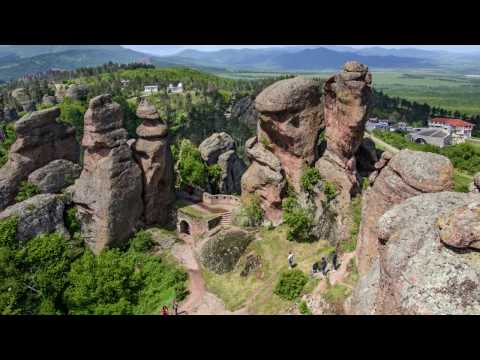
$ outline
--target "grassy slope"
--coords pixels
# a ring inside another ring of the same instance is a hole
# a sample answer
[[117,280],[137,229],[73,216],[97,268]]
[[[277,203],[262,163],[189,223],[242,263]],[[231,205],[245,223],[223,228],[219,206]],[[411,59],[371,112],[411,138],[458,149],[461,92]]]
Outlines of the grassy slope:
[[[204,270],[203,275],[209,290],[221,298],[229,310],[236,310],[246,305],[249,312],[256,314],[278,314],[286,312],[294,303],[285,301],[272,293],[281,272],[288,269],[287,256],[290,249],[294,254],[297,268],[308,274],[313,263],[320,260],[322,256],[333,250],[326,241],[320,241],[313,243],[303,243],[289,242],[286,238],[286,226],[281,226],[271,230],[261,230],[261,240],[252,242],[247,250],[246,254],[253,252],[262,258],[262,267],[255,272],[250,274],[246,277],[241,277],[240,273],[245,263],[245,255],[241,258],[234,271],[226,274],[220,275]],[[304,294],[312,291],[319,279],[311,279],[304,288]]]

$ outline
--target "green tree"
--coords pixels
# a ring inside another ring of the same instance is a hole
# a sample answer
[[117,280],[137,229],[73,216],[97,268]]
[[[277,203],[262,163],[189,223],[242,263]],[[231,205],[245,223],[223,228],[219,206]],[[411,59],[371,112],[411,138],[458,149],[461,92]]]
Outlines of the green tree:
[[79,101],[73,100],[70,98],[66,97],[63,102],[59,104],[60,112],[60,120],[71,125],[75,128],[76,132],[76,137],[78,141],[81,141],[83,134],[84,115],[87,109],[86,103]]
[[189,140],[185,139],[180,143],[177,165],[178,178],[180,187],[183,187],[189,185],[196,185],[202,187],[206,187],[206,180],[208,176],[208,171],[206,166],[201,157],[199,150],[189,141]]
[[301,177],[300,181],[302,189],[308,193],[310,195],[312,194],[316,185],[321,181],[321,177],[319,172],[317,168],[313,167],[309,167],[304,170],[304,171]]
[[290,241],[296,241],[301,242],[310,241],[314,222],[312,210],[301,207],[296,198],[291,196],[284,199],[282,203],[283,213],[283,219],[286,225],[288,225],[287,239]]

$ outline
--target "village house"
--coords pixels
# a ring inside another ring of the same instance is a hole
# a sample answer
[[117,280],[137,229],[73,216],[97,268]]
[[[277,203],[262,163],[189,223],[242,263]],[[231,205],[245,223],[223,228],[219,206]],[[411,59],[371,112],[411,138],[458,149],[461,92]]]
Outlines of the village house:
[[121,79],[121,87],[124,88],[127,86],[128,86],[129,82],[129,80],[125,79]]
[[451,145],[452,139],[452,134],[446,130],[441,128],[426,128],[408,135],[411,141],[420,144],[428,144],[437,146],[441,148],[446,146]]
[[144,86],[144,94],[149,95],[149,94],[158,93],[159,89],[158,85],[146,85],[148,86]]
[[170,83],[168,87],[167,88],[167,93],[172,93],[174,94],[179,93],[183,93],[184,89],[183,86],[184,85],[180,82],[176,83]]
[[452,136],[452,144],[457,144],[465,142],[465,140],[471,138],[474,125],[461,119],[441,117],[433,117],[429,122],[429,127],[442,128],[448,131]]

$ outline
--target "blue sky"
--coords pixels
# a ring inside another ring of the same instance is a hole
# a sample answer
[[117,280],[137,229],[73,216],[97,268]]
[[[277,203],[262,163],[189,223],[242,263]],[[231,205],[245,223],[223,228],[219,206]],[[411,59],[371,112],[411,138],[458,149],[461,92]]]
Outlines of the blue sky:
[[[222,49],[249,48],[283,47],[287,46],[289,45],[123,45],[126,47],[136,50],[159,55],[167,55],[175,53],[184,49],[195,49],[199,50],[210,51]],[[356,48],[362,48],[376,46],[388,48],[415,48],[427,50],[443,50],[460,53],[464,53],[480,51],[480,45],[343,45]]]

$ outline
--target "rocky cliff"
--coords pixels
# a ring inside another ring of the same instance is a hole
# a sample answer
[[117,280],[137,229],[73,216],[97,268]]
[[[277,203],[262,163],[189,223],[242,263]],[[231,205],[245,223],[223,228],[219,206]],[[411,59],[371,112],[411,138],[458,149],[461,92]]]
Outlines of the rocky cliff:
[[357,285],[354,291],[351,303],[353,314],[480,314],[480,254],[472,249],[478,247],[480,219],[478,212],[480,208],[480,196],[461,193],[441,192],[415,196],[390,209],[378,220],[378,232],[379,254],[368,272]]
[[105,247],[119,245],[129,238],[136,229],[144,208],[142,198],[142,171],[135,161],[131,150],[127,143],[127,131],[122,128],[123,116],[119,105],[113,102],[110,95],[101,95],[92,99],[84,118],[84,136],[81,144],[85,148],[84,159],[84,165],[80,178],[74,183],[73,200],[78,209],[78,217],[81,223],[82,235],[87,245],[97,254]]
[[154,224],[164,225],[167,221],[169,210],[174,200],[174,174],[173,159],[170,148],[168,138],[168,127],[161,119],[155,108],[144,98],[137,109],[137,116],[143,120],[142,124],[136,130],[138,138],[132,145],[134,156],[142,171],[143,185],[143,193],[144,213],[145,223],[149,225]]
[[56,121],[60,114],[59,108],[55,108],[57,107],[31,113],[18,120],[15,124],[17,139],[10,149],[7,163],[0,170],[0,210],[13,203],[21,181],[27,180],[31,172],[42,167],[55,160],[60,159],[67,160],[76,163],[79,161],[80,148],[75,139],[75,132],[74,128],[63,123]]

